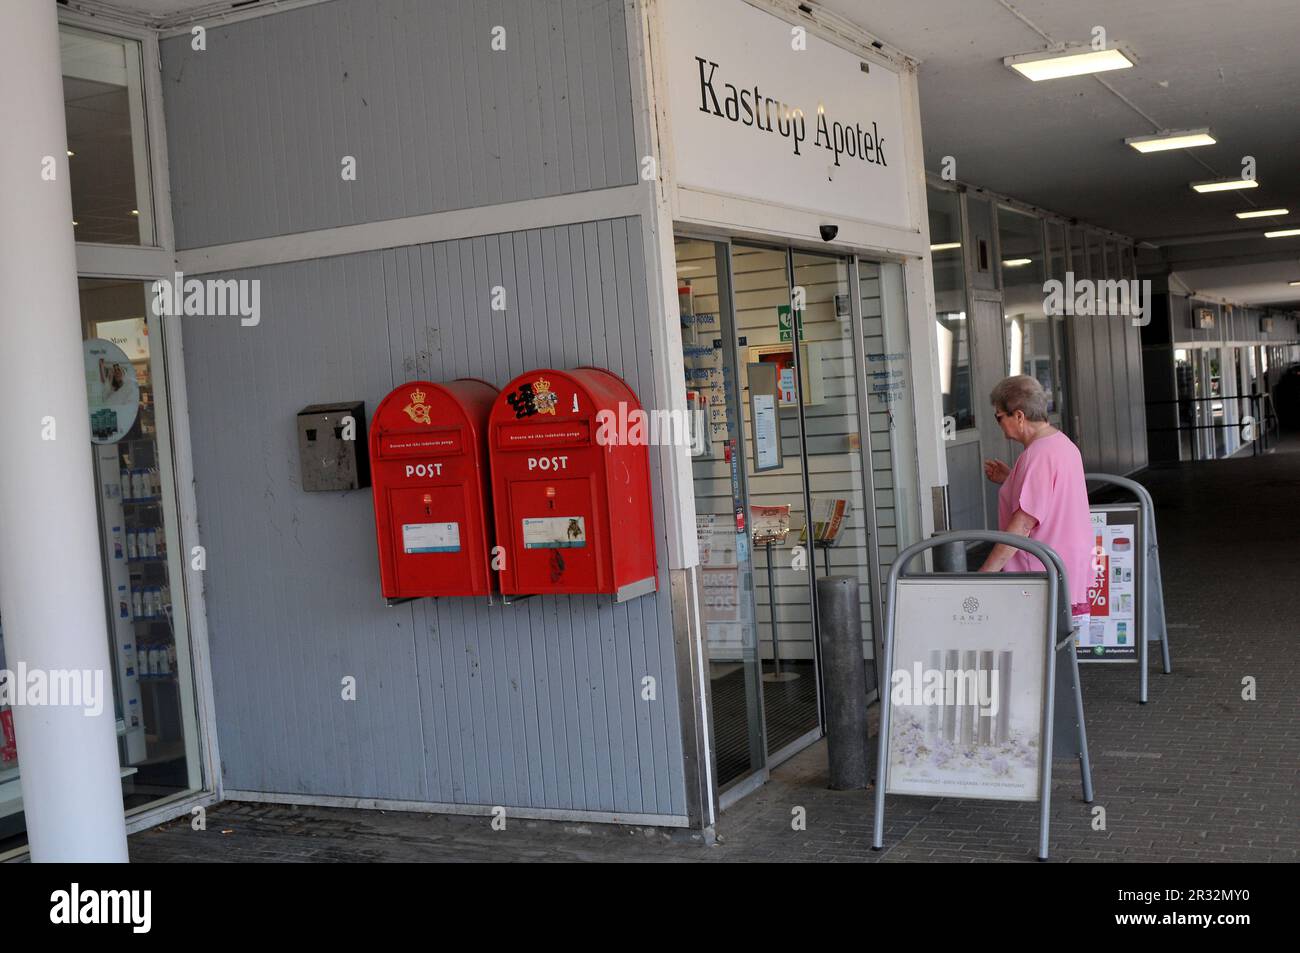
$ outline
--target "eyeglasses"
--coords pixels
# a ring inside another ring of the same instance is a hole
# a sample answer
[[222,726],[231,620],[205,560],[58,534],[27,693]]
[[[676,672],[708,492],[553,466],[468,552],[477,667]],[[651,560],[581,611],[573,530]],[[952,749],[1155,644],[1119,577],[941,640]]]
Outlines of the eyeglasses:
[[995,411],[995,421],[1000,424],[1001,420],[1005,417],[1012,417],[1014,414],[1010,414],[1000,413]]

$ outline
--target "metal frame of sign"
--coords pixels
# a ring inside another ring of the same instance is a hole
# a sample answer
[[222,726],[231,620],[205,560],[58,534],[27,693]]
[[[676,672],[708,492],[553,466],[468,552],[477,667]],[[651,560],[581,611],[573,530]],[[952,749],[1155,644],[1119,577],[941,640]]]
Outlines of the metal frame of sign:
[[[1134,538],[1131,542],[1132,548],[1134,603],[1132,610],[1131,642],[1121,651],[1112,651],[1113,647],[1093,646],[1089,644],[1089,633],[1081,632],[1076,649],[1080,663],[1105,664],[1125,664],[1137,662],[1142,654],[1142,641],[1147,629],[1146,620],[1142,618],[1145,579],[1143,553],[1146,540],[1145,514],[1137,502],[1116,504],[1092,505],[1089,513],[1103,516],[1107,525],[1132,523]],[[1108,619],[1114,609],[1113,580],[1108,580],[1107,613]],[[1107,572],[1109,573],[1114,554],[1107,545],[1103,550],[1107,556]],[[1097,602],[1091,600],[1090,607],[1096,617]],[[1104,652],[1098,653],[1098,648],[1104,648]],[[1112,519],[1124,516],[1129,519]],[[1096,556],[1094,552],[1094,577]],[[1092,585],[1088,588],[1091,596]]]
[[[1054,735],[1057,727],[1058,679],[1073,694],[1073,712],[1061,697],[1062,710],[1074,719],[1077,732],[1066,733],[1063,742],[1075,741],[1075,752],[1080,760],[1083,801],[1092,803],[1093,791],[1080,684],[1064,564],[1053,550],[1039,542],[1013,534],[989,531],[961,531],[941,534],[908,547],[898,557],[890,571],[887,586],[883,673],[893,672],[898,583],[905,567],[916,557],[929,550],[953,542],[989,542],[1005,544],[1035,555],[1048,570],[1047,577],[1050,581],[1047,623],[1043,637],[1046,643],[1039,755],[1039,831],[1038,860],[1048,859],[1049,822]],[[877,851],[883,848],[885,797],[888,786],[892,693],[882,687],[876,778],[876,793],[872,848]],[[956,577],[952,574],[908,574],[908,580],[933,580],[947,583]],[[1069,666],[1058,668],[1056,653],[1068,648]]]
[[1143,516],[1144,544],[1140,548],[1136,569],[1142,581],[1139,596],[1140,605],[1138,614],[1146,635],[1138,641],[1139,703],[1146,704],[1148,700],[1148,641],[1161,642],[1163,673],[1170,674],[1172,670],[1154,509],[1154,501],[1144,486],[1128,478],[1102,473],[1085,473],[1085,480],[1092,483],[1100,483],[1127,490],[1135,496]]

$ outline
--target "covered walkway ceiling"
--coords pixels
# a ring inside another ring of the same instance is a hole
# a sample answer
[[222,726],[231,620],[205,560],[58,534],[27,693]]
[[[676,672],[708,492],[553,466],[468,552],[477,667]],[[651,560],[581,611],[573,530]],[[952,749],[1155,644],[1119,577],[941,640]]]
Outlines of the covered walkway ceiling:
[[[1251,304],[1300,308],[1300,289],[1287,284],[1300,278],[1300,238],[1263,239],[1264,230],[1300,226],[1300,55],[1300,4],[1294,0],[819,0],[808,4],[838,13],[921,61],[920,86],[926,168],[938,172],[943,156],[955,156],[957,178],[1120,232],[1152,245],[1190,290]],[[1088,44],[1095,26],[1104,26],[1108,40],[1125,43],[1138,57],[1134,69],[1033,83],[1004,67],[1002,57],[1044,49],[1049,42]],[[1123,140],[1164,130],[1208,127],[1219,144],[1140,156]],[[1189,182],[1239,176],[1244,155],[1255,156],[1259,189],[1202,195],[1191,191]],[[1237,220],[1235,212],[1278,207],[1292,210],[1285,219]]]

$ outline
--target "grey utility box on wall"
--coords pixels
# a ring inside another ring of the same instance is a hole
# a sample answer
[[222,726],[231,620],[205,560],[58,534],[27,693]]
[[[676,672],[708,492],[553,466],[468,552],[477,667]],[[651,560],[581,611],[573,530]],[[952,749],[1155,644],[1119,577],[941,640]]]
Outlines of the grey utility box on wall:
[[344,491],[370,487],[369,459],[364,402],[345,402],[333,404],[313,404],[300,411],[297,416],[298,443],[300,454],[302,489],[309,492]]

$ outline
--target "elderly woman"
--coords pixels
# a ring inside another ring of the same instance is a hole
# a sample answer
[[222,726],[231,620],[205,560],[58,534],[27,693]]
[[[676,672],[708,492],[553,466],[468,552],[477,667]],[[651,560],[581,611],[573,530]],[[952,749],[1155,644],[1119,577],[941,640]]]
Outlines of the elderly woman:
[[[1094,541],[1083,465],[1078,448],[1048,421],[1047,394],[1036,379],[1024,375],[1005,378],[992,390],[991,401],[1003,435],[1025,446],[1012,468],[1000,460],[986,460],[984,467],[986,478],[999,485],[999,529],[1044,543],[1060,556],[1067,573],[1072,613],[1084,636],[1090,611],[1087,594],[1093,575]],[[993,548],[980,571],[1043,572],[1041,561],[1025,552],[1000,543]]]

